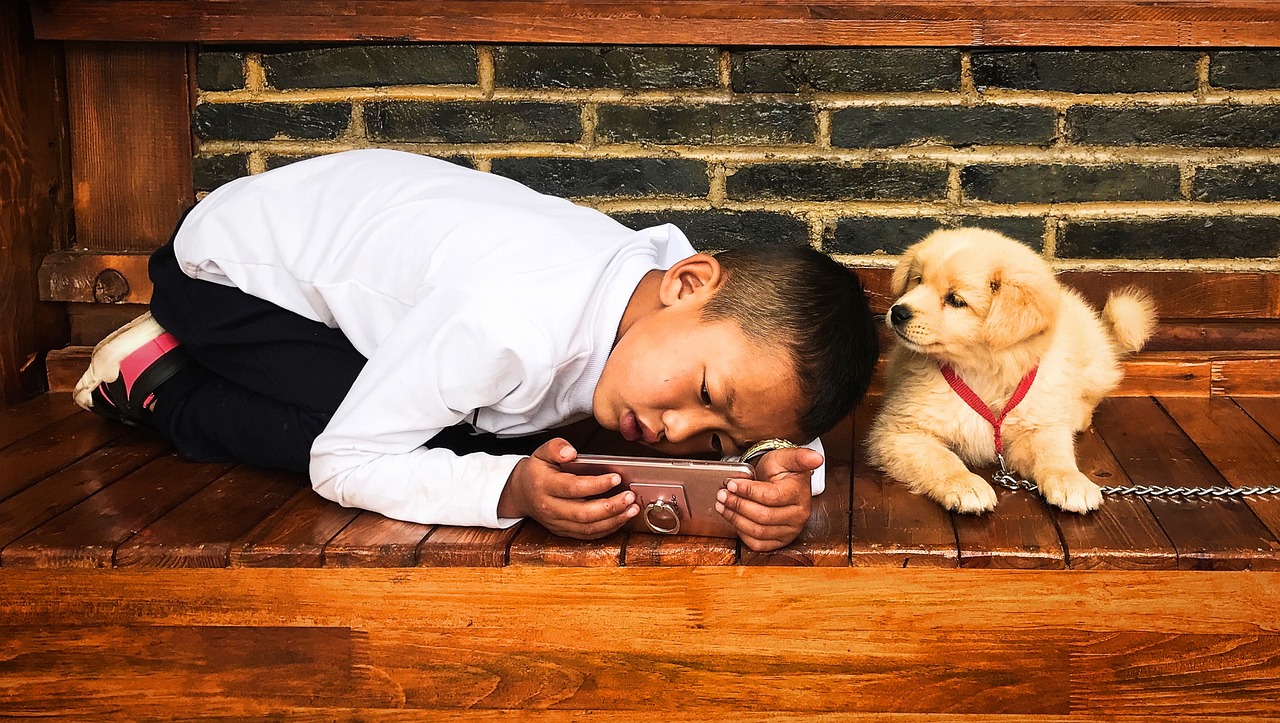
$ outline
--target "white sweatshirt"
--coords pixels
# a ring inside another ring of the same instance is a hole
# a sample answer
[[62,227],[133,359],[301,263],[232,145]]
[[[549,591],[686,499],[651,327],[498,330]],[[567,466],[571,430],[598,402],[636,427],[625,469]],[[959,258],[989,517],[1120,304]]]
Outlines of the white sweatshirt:
[[[175,238],[175,253],[186,275],[237,288],[343,332],[368,362],[311,451],[310,477],[317,492],[338,503],[420,523],[506,527],[517,520],[497,518],[497,502],[519,455],[455,454],[421,446],[443,429],[466,420],[478,429],[504,436],[530,434],[571,423],[591,415],[593,394],[625,308],[641,277],[650,270],[667,268],[695,252],[681,231],[670,224],[634,232],[595,210],[534,191],[514,181],[425,156],[389,150],[357,150],[315,158],[224,184],[194,207]],[[821,475],[814,474],[815,494],[822,489]]]

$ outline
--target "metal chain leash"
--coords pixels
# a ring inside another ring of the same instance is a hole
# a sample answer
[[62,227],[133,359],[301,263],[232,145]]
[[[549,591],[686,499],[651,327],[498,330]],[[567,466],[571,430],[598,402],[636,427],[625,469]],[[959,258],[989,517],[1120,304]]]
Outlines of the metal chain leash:
[[[1234,487],[1219,486],[1201,487],[1183,487],[1136,485],[1127,487],[1117,486],[1104,486],[1100,488],[1103,495],[1126,495],[1142,497],[1178,497],[1223,498],[1280,494],[1280,486],[1273,485],[1269,486]],[[1038,486],[1031,481],[1017,477],[1013,472],[1007,469],[1002,455],[996,455],[1001,468],[992,474],[992,481],[1008,489],[1038,492]]]

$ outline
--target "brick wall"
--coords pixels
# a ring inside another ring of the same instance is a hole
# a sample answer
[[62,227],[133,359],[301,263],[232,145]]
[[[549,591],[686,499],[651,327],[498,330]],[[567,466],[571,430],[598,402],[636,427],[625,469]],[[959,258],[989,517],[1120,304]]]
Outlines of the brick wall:
[[314,155],[370,145],[438,155],[592,205],[635,227],[669,221],[678,224],[704,250],[750,241],[813,244],[854,265],[883,265],[908,244],[938,226],[979,225],[1007,232],[1069,267],[1280,269],[1280,52],[1152,50],[1058,51],[963,51],[955,49],[748,50],[695,47],[377,45],[334,47],[205,48],[198,58],[199,101],[191,122],[201,145],[195,163],[197,190]]

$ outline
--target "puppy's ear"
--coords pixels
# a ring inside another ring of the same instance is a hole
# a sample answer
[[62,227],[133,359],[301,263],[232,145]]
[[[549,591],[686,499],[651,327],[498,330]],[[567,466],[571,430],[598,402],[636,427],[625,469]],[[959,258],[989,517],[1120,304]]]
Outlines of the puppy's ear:
[[983,328],[986,343],[993,349],[1001,349],[1025,340],[1050,328],[1056,318],[1060,294],[1060,289],[1051,275],[1016,273],[997,269],[990,280],[992,299]]
[[904,294],[914,266],[915,266],[917,254],[914,246],[905,251],[894,270],[891,277],[891,295],[896,299]]

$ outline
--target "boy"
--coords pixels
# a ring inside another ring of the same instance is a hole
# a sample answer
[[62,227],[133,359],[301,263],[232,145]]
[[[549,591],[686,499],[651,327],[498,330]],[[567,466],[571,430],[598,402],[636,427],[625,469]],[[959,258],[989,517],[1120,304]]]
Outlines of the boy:
[[[502,436],[530,435],[593,415],[600,425],[669,455],[739,455],[751,442],[775,436],[809,443],[847,414],[865,391],[875,357],[875,331],[860,287],[842,266],[810,248],[696,254],[681,232],[670,224],[634,232],[596,211],[535,192],[513,181],[423,156],[388,150],[359,150],[315,158],[225,184],[196,205],[149,264],[154,287],[151,311],[99,343],[75,396],[79,404],[109,418],[157,430],[190,460],[226,459],[309,472],[315,490],[333,501],[414,522],[502,527],[530,515],[558,534],[591,539],[614,531],[639,512],[630,491],[595,500],[619,481],[612,476],[579,477],[558,471],[577,454],[564,439],[551,439],[530,455],[457,454],[443,445],[443,431],[460,424]],[[821,453],[800,447],[769,452],[757,465],[758,480],[735,484],[720,494],[723,512],[753,549],[775,549],[792,541],[808,519],[811,475],[819,492]]]

